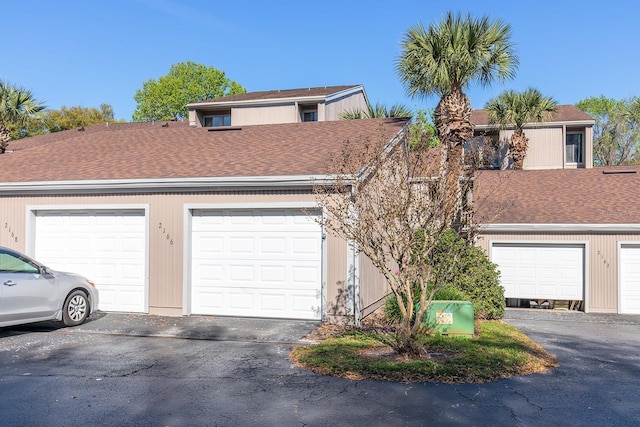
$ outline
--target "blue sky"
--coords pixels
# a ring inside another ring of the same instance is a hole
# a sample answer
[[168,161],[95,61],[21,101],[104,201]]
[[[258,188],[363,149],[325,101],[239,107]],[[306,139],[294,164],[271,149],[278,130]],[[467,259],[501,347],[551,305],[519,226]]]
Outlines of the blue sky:
[[513,40],[520,58],[520,66],[515,80],[488,88],[472,87],[467,92],[474,108],[482,108],[487,101],[506,89],[522,90],[531,86],[554,98],[561,104],[572,104],[587,97],[603,95],[619,99],[640,95],[640,2],[632,1],[454,1],[344,1],[324,0],[314,1],[123,0],[97,1],[75,0],[3,1],[2,11],[3,55],[0,64],[0,79],[28,88],[52,109],[68,106],[98,107],[102,103],[112,104],[117,119],[130,120],[136,105],[133,96],[146,80],[167,74],[171,65],[189,60],[222,70],[230,78],[252,91],[352,84],[363,84],[371,102],[389,105],[401,103],[413,109],[435,107],[437,98],[413,99],[407,97],[395,71],[401,40],[409,27],[419,22],[425,25],[441,20],[448,10],[501,19],[512,26]]

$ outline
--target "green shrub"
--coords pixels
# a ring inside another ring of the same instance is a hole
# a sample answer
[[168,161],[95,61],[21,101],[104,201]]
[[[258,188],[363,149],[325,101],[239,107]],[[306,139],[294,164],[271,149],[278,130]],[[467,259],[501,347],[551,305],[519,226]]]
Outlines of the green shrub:
[[[432,259],[427,261],[439,266],[441,271],[447,271],[450,266],[450,272],[444,280],[445,284],[434,294],[434,300],[459,300],[470,301],[474,308],[475,319],[500,319],[504,316],[505,308],[504,290],[499,281],[499,272],[496,265],[491,263],[482,249],[476,246],[471,245],[452,231],[443,235],[439,247]],[[399,321],[400,313],[395,296],[393,294],[388,297],[384,308],[385,314],[390,321]],[[414,294],[414,301],[418,301],[421,294],[417,285]],[[458,255],[458,261],[455,265],[451,266],[453,252]],[[412,262],[425,262],[423,261],[413,260]]]

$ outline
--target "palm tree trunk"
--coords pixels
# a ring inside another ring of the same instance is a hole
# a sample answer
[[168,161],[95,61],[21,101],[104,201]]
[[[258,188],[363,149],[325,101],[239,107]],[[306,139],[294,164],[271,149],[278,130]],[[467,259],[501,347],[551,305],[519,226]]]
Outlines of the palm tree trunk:
[[528,139],[525,135],[523,129],[516,128],[510,140],[509,145],[509,149],[514,163],[513,168],[515,170],[523,170],[523,163],[526,156],[528,145]]
[[441,143],[446,147],[446,160],[443,166],[446,184],[445,221],[456,229],[463,224],[462,211],[463,204],[462,200],[463,196],[460,182],[466,178],[463,157],[464,144],[473,136],[473,127],[470,120],[471,106],[469,99],[460,89],[455,89],[442,97],[434,112],[434,120]]
[[9,130],[4,124],[0,123],[0,154],[4,154],[9,143],[11,139]]

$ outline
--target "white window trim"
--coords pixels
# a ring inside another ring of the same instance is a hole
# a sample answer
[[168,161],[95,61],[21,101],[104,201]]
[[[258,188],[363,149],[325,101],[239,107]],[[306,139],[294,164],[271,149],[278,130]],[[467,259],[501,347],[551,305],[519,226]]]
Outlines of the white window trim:
[[[585,136],[585,132],[581,131],[568,131],[565,133],[564,144],[564,155],[565,159],[564,160],[566,165],[574,166],[583,166],[585,163],[586,153],[585,144],[586,146]],[[568,136],[573,134],[577,134],[582,135],[582,162],[569,162],[567,159],[567,155],[566,151],[567,145],[567,140]]]

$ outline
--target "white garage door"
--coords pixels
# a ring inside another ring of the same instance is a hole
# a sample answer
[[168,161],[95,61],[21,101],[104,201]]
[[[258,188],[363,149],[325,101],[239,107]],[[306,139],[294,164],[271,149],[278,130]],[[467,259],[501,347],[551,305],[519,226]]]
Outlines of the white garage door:
[[309,319],[321,319],[322,234],[320,226],[312,219],[299,210],[198,210],[193,212],[192,231],[191,313],[199,314]]
[[146,312],[145,263],[145,218],[143,210],[57,210],[36,212],[35,241],[35,259],[56,270],[78,273],[95,282],[100,294],[99,310],[107,311]]
[[640,244],[623,244],[620,249],[620,313],[640,314]]
[[584,245],[543,245],[493,244],[491,252],[492,262],[496,263],[501,273],[501,284],[505,288],[505,298],[575,300],[583,300],[584,276]]

